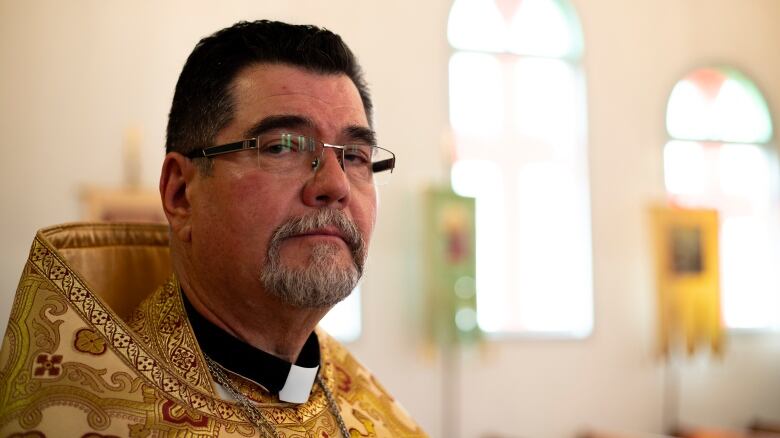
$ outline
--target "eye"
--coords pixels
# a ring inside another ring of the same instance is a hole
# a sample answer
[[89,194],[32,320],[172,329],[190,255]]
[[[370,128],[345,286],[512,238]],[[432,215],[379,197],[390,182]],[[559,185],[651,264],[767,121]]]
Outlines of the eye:
[[292,138],[285,135],[279,136],[278,135],[262,139],[259,145],[258,152],[259,154],[267,156],[279,156],[286,155],[297,150],[297,142]]
[[272,155],[280,155],[291,151],[291,147],[280,143],[273,143],[261,147],[261,153]]
[[344,160],[346,164],[361,166],[366,166],[371,163],[372,147],[365,145],[346,145],[344,151]]

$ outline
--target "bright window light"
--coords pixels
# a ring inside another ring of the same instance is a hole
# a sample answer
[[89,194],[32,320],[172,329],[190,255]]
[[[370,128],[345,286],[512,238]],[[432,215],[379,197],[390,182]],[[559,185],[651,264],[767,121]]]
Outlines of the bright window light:
[[477,295],[478,323],[483,330],[491,332],[501,331],[511,321],[512,317],[505,305],[509,298],[509,291],[507,283],[508,260],[508,250],[505,232],[507,229],[504,187],[504,177],[501,169],[496,162],[487,160],[462,160],[455,163],[452,170],[451,179],[453,190],[461,196],[475,197],[476,201],[476,223],[477,231],[476,254]]
[[500,64],[494,56],[477,53],[456,53],[451,57],[449,69],[450,99],[450,118],[453,128],[460,134],[473,137],[498,136],[504,124],[504,94],[502,73]]
[[756,88],[744,75],[730,68],[695,70],[676,85],[670,96],[667,112],[667,128],[673,139],[664,147],[664,173],[667,192],[678,203],[684,206],[716,208],[720,215],[720,268],[722,313],[727,328],[780,330],[780,235],[780,201],[778,167],[774,146],[767,144],[772,134],[771,118],[765,101]]
[[517,180],[517,204],[518,208],[515,268],[518,301],[516,311],[522,316],[516,321],[519,329],[535,332],[559,332],[564,331],[576,336],[584,336],[590,333],[592,326],[592,293],[590,231],[588,193],[579,189],[580,176],[576,170],[562,163],[551,162],[529,163],[520,169]]
[[462,50],[489,52],[502,52],[506,46],[506,25],[500,12],[493,1],[477,0],[456,0],[451,8],[448,25],[448,39],[452,47]]
[[[569,147],[576,141],[578,118],[580,110],[577,88],[579,84],[576,70],[570,63],[554,59],[532,58],[521,58],[514,64],[513,81],[515,110],[512,125],[518,136],[527,140],[529,147],[535,140],[544,142],[543,151],[535,151],[542,154],[569,158],[572,152]],[[546,159],[550,156],[538,156],[534,159]],[[560,147],[566,147],[565,151],[560,151]]]
[[719,128],[718,137],[724,141],[731,142],[753,143],[766,142],[771,138],[771,122],[766,104],[760,96],[756,96],[751,87],[747,87],[745,83],[736,79],[727,79],[723,84],[713,107],[712,116],[713,124]]
[[754,84],[743,75],[732,69],[705,68],[694,71],[675,85],[670,96],[667,111],[667,130],[672,138],[690,140],[731,142],[736,143],[766,143],[772,138],[772,126],[766,102]]
[[[591,333],[593,322],[590,205],[585,123],[584,84],[579,63],[582,44],[578,21],[566,0],[518,0],[516,4],[479,0],[456,0],[452,6],[448,27],[449,42],[456,50],[449,63],[450,122],[455,135],[457,159],[450,172],[455,193],[476,198],[476,269],[477,309],[476,322],[483,331],[498,334],[527,334],[547,336],[581,337]],[[461,312],[452,317],[465,327],[473,322],[473,314]]]
[[664,178],[667,191],[676,195],[691,196],[702,195],[706,192],[709,179],[705,150],[699,142],[679,141],[673,140],[667,143],[664,149]]
[[517,54],[558,58],[567,58],[578,55],[578,38],[575,37],[576,25],[570,21],[561,4],[552,0],[522,0],[511,22],[509,30],[509,50]]
[[359,285],[348,297],[332,308],[320,322],[321,327],[332,336],[342,342],[349,342],[357,340],[361,333],[362,328],[361,309],[361,293]]
[[721,230],[722,302],[724,321],[728,327],[744,329],[780,329],[780,319],[778,315],[780,307],[780,294],[777,289],[780,282],[777,266],[780,256],[778,252],[778,241],[776,234],[777,222],[771,225],[761,218],[753,217],[726,217],[722,219]]
[[710,140],[715,138],[716,134],[711,131],[708,126],[708,116],[710,103],[700,88],[690,81],[685,80],[680,82],[674,87],[670,97],[667,112],[667,130],[672,138],[692,140],[696,139],[703,140]]
[[769,155],[765,149],[759,146],[751,144],[724,144],[721,149],[718,162],[720,188],[725,197],[743,197],[756,207],[763,207],[773,198],[772,193],[773,184],[770,165]]

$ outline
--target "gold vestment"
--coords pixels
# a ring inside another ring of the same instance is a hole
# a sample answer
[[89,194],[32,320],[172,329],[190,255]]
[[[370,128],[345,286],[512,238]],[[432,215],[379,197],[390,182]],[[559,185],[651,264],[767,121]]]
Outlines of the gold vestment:
[[[125,437],[244,437],[261,436],[239,405],[219,398],[183,307],[177,280],[171,273],[166,225],[72,224],[39,230],[22,274],[0,354],[0,436],[17,438],[68,437],[96,438]],[[417,437],[426,435],[362,365],[339,343],[318,329],[320,345],[320,375],[331,390],[352,437]],[[258,408],[283,437],[339,437],[340,431],[321,388],[316,384],[306,404],[287,404],[248,381],[234,381],[245,395],[261,403]]]

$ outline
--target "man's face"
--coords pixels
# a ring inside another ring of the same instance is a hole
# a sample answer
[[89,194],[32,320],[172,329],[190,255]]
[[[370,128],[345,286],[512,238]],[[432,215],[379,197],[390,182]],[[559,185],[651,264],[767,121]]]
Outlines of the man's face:
[[[192,206],[192,259],[198,280],[226,294],[237,303],[251,301],[260,291],[266,291],[295,306],[328,306],[344,296],[297,299],[288,295],[299,291],[272,290],[280,272],[295,280],[285,287],[295,289],[307,286],[295,282],[308,275],[315,280],[324,277],[308,294],[326,294],[334,287],[335,276],[353,273],[353,284],[361,269],[365,251],[356,249],[354,239],[349,239],[349,227],[367,245],[375,222],[376,194],[372,184],[353,184],[340,167],[333,150],[326,149],[323,161],[316,171],[310,168],[296,174],[275,173],[260,169],[256,164],[256,153],[250,150],[225,155],[214,159],[213,170],[209,176],[197,175],[187,190]],[[246,68],[233,81],[232,95],[234,100],[233,119],[216,137],[215,144],[225,144],[253,137],[261,132],[291,132],[316,138],[330,144],[352,143],[371,133],[357,88],[346,75],[324,75],[285,65],[260,64]],[[347,222],[337,226],[339,218]]]

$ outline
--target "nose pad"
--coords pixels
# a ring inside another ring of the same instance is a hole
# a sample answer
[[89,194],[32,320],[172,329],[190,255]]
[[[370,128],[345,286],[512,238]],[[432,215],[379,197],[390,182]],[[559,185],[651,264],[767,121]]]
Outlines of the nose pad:
[[325,156],[324,156],[328,149],[332,149],[338,164],[342,171],[345,171],[344,162],[344,153],[343,149],[330,146],[326,146],[322,151],[319,156],[315,157],[311,162],[312,169],[315,173],[321,168],[324,163]]

